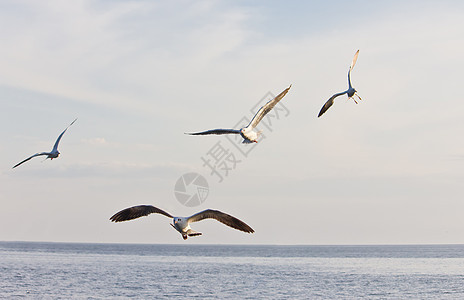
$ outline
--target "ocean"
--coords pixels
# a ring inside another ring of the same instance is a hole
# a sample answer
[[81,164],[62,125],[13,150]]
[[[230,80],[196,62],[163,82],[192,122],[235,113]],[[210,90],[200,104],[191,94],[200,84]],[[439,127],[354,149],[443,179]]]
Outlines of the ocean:
[[169,245],[54,243],[28,242],[0,242],[0,299],[157,299],[172,298],[195,299],[375,299],[464,299],[464,245],[399,245],[377,246],[288,246],[254,245]]

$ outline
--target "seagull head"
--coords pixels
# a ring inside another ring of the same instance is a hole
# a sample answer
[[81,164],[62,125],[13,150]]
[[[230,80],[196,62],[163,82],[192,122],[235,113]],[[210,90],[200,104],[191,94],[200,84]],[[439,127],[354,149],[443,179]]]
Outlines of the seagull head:
[[52,159],[57,158],[60,154],[61,153],[57,151],[53,151],[46,157]]
[[177,231],[182,232],[187,226],[188,228],[188,223],[186,218],[176,217],[173,220],[174,227]]
[[174,225],[179,228],[183,228],[185,226],[185,222],[184,218],[176,217],[175,217],[173,221]]

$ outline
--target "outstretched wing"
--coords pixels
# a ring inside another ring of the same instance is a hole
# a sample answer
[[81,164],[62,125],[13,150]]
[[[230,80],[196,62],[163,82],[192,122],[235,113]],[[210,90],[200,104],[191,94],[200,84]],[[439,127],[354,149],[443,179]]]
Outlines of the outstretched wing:
[[350,70],[353,70],[354,66],[355,65],[357,60],[358,60],[359,50],[354,54],[353,61],[351,63]]
[[334,101],[335,98],[348,92],[346,91],[344,92],[343,92],[335,94],[328,100],[327,101],[321,109],[318,116],[319,117],[323,114],[333,105]]
[[286,95],[291,87],[291,84],[290,86],[273,99],[269,101],[264,105],[260,108],[251,121],[248,125],[247,128],[251,128],[251,129],[255,128],[258,124],[268,112],[272,110],[277,103]]
[[141,205],[137,206],[131,207],[118,212],[111,217],[110,220],[114,222],[120,222],[134,219],[154,213],[156,213],[164,215],[170,218],[174,218],[170,214],[160,209],[150,205]]
[[240,130],[230,129],[212,129],[214,130],[209,130],[201,132],[190,133],[186,133],[184,134],[193,135],[211,135],[216,134],[214,135],[232,134],[240,134]]
[[350,67],[348,74],[348,81],[349,87],[351,90],[352,86],[350,76],[351,72],[355,65],[358,57],[359,51],[358,49],[357,52],[355,54]]
[[46,152],[40,152],[42,153],[37,153],[24,160],[12,167],[13,168],[15,168],[20,165],[27,161],[28,161],[33,158],[39,156],[45,155],[49,155],[52,153]]
[[54,152],[58,150],[58,146],[61,139],[64,134],[70,126],[74,124],[74,123],[77,119],[77,118],[69,125],[68,126],[59,136],[56,141],[53,148],[52,152]]
[[215,219],[226,225],[236,229],[242,231],[249,233],[253,233],[254,231],[253,229],[242,221],[232,216],[222,212],[215,210],[208,209],[193,215],[188,218],[189,223],[193,222],[197,222],[206,219]]
[[359,50],[358,49],[354,56],[351,64],[350,69],[351,70],[353,69],[355,65],[359,54]]

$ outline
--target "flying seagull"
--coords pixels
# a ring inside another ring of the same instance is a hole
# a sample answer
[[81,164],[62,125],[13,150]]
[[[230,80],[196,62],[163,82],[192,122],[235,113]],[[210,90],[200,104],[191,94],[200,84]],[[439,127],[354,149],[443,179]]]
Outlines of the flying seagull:
[[275,105],[285,96],[291,87],[291,84],[290,86],[273,99],[269,101],[261,107],[247,126],[240,129],[241,130],[231,129],[216,129],[193,133],[185,133],[191,135],[209,135],[213,134],[217,135],[230,134],[240,134],[244,139],[242,143],[257,143],[257,140],[261,133],[261,131],[257,132],[253,131],[253,130],[268,112],[272,110]]
[[349,86],[347,90],[343,92],[335,94],[326,102],[319,113],[318,117],[319,117],[323,114],[333,105],[334,101],[335,98],[344,94],[348,94],[348,99],[353,99],[356,104],[358,103],[354,98],[354,96],[357,96],[359,100],[362,100],[358,94],[355,92],[357,92],[352,86],[350,78],[350,74],[356,63],[359,52],[359,50],[357,50],[352,61],[348,74],[348,82]]
[[61,139],[64,134],[71,125],[73,125],[77,118],[58,136],[58,137],[51,152],[45,152],[37,153],[22,161],[14,166],[12,167],[14,168],[35,157],[40,156],[46,155],[47,156],[46,159],[50,158],[52,160],[53,158],[57,158],[60,154],[60,152],[58,150],[58,146]]
[[185,241],[188,237],[202,235],[202,232],[197,232],[191,229],[189,223],[196,222],[206,219],[214,219],[228,226],[247,233],[253,233],[254,231],[252,228],[240,220],[232,216],[217,210],[208,209],[200,212],[189,217],[174,217],[168,213],[156,207],[149,205],[140,205],[125,209],[113,215],[110,220],[114,222],[120,222],[134,219],[154,213],[161,214],[173,219],[173,223],[170,225],[181,234]]

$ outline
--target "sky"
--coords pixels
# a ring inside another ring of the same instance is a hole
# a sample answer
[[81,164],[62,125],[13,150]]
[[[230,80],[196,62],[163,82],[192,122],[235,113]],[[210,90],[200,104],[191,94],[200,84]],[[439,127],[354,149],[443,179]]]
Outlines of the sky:
[[[0,2],[0,241],[27,241],[174,244],[402,244],[464,243],[464,104],[462,92],[464,61],[464,2],[458,1],[257,1],[7,1]],[[115,224],[108,219],[121,209],[140,204],[154,205],[176,216],[188,216],[208,208],[217,209],[243,220],[256,231],[248,235],[209,219],[191,226],[204,234],[184,241],[168,224],[171,220],[159,214]],[[240,128],[263,103],[292,84],[290,91],[262,123],[263,139],[255,145],[240,145],[224,136],[188,136],[183,133],[218,128]],[[207,196],[202,203],[191,208],[176,200],[175,183],[186,173],[200,174],[208,183]],[[357,104],[343,96],[321,117],[316,116],[328,97],[347,88],[347,72],[354,54],[359,49],[358,61],[350,77],[362,100]],[[12,170],[12,166],[36,152],[49,151],[60,133],[77,117],[76,123],[67,130],[60,143],[60,157],[51,161],[35,158]],[[204,162],[224,150],[222,164],[229,169],[210,169]]]

